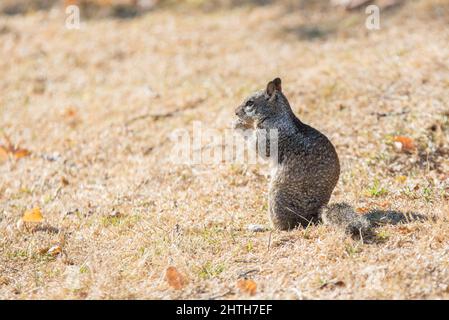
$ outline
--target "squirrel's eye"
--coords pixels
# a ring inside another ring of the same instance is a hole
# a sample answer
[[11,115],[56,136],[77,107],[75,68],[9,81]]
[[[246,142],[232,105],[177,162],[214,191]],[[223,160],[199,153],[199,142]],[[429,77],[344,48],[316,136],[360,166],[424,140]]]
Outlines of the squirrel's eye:
[[245,106],[248,107],[252,107],[254,105],[254,101],[252,100],[250,100],[246,102]]

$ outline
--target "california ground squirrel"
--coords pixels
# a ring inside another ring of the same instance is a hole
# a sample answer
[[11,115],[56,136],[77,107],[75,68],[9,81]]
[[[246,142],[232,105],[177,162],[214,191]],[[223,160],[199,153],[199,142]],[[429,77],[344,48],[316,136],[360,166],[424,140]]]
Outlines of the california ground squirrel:
[[[269,192],[269,214],[275,227],[282,230],[289,230],[300,225],[306,227],[311,223],[321,220],[325,223],[339,226],[353,234],[364,233],[370,229],[370,222],[365,218],[356,214],[351,206],[345,203],[327,206],[333,190],[338,182],[340,171],[339,159],[334,147],[324,134],[300,121],[294,114],[287,99],[282,92],[281,79],[277,78],[268,83],[266,88],[251,95],[236,109],[237,120],[234,128],[241,129],[255,129],[256,137],[261,133],[271,129],[276,129],[278,136],[277,146],[278,152],[274,172],[271,177]],[[266,156],[270,156],[268,149]]]

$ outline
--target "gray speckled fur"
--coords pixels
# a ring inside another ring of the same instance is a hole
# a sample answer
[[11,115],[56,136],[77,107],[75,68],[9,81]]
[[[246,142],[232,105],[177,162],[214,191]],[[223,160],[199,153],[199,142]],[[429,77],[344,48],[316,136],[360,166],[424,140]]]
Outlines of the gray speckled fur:
[[372,224],[370,220],[366,217],[362,215],[358,215],[350,205],[346,203],[338,203],[325,206],[321,209],[321,216],[323,223],[330,225],[335,225],[343,229],[349,233],[355,235],[359,235],[363,237],[370,236],[372,235]]
[[305,226],[318,220],[324,208],[329,201],[331,194],[339,179],[340,167],[338,157],[334,147],[324,134],[300,121],[294,114],[287,99],[282,93],[280,80],[278,78],[268,83],[266,90],[257,92],[246,99],[236,110],[239,126],[244,127],[253,126],[257,133],[263,130],[278,129],[278,159],[270,182],[269,197],[269,213],[274,226],[283,230],[289,230],[300,225]]

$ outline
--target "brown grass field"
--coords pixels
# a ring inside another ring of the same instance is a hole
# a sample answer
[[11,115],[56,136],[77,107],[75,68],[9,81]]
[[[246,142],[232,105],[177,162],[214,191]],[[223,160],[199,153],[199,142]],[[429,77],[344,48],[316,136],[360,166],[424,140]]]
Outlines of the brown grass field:
[[[67,30],[62,8],[0,16],[0,146],[0,257],[0,299],[433,299],[449,299],[449,2],[444,0],[406,1],[404,5],[381,12],[381,30],[366,30],[364,9],[348,12],[317,1],[290,8],[282,1],[264,5],[250,4],[212,7],[164,5],[127,20],[107,17],[83,19],[81,30]],[[253,90],[261,89],[275,76],[282,77],[284,90],[299,118],[324,132],[336,146],[342,166],[341,177],[330,202],[348,201],[361,213],[376,208],[420,213],[428,219],[397,225],[383,225],[376,229],[376,241],[369,243],[353,239],[337,229],[319,224],[289,232],[274,231],[252,232],[247,228],[251,223],[271,227],[267,214],[268,164],[247,165],[238,163],[186,165],[168,162],[173,146],[169,135],[177,128],[192,130],[193,121],[201,121],[203,127],[225,132],[234,118],[234,108]],[[40,222],[21,222],[25,211],[39,206],[44,219]],[[167,281],[166,269],[175,266],[179,284]],[[257,287],[245,291],[239,279],[253,280]],[[27,149],[29,154],[11,149]],[[396,140],[405,139],[401,148]]]

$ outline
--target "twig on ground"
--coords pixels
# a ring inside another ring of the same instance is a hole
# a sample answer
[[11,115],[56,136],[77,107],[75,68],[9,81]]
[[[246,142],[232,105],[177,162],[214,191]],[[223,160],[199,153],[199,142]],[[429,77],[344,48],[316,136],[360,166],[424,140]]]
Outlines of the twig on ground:
[[137,121],[149,118],[152,118],[156,121],[163,118],[168,118],[173,116],[181,110],[178,109],[176,109],[170,112],[158,114],[156,113],[148,113],[141,115],[135,117],[128,120],[125,124],[125,126],[128,126],[133,123]]
[[405,110],[398,112],[371,112],[370,115],[375,115],[379,121],[380,118],[392,116],[398,116],[407,114],[411,111]]

